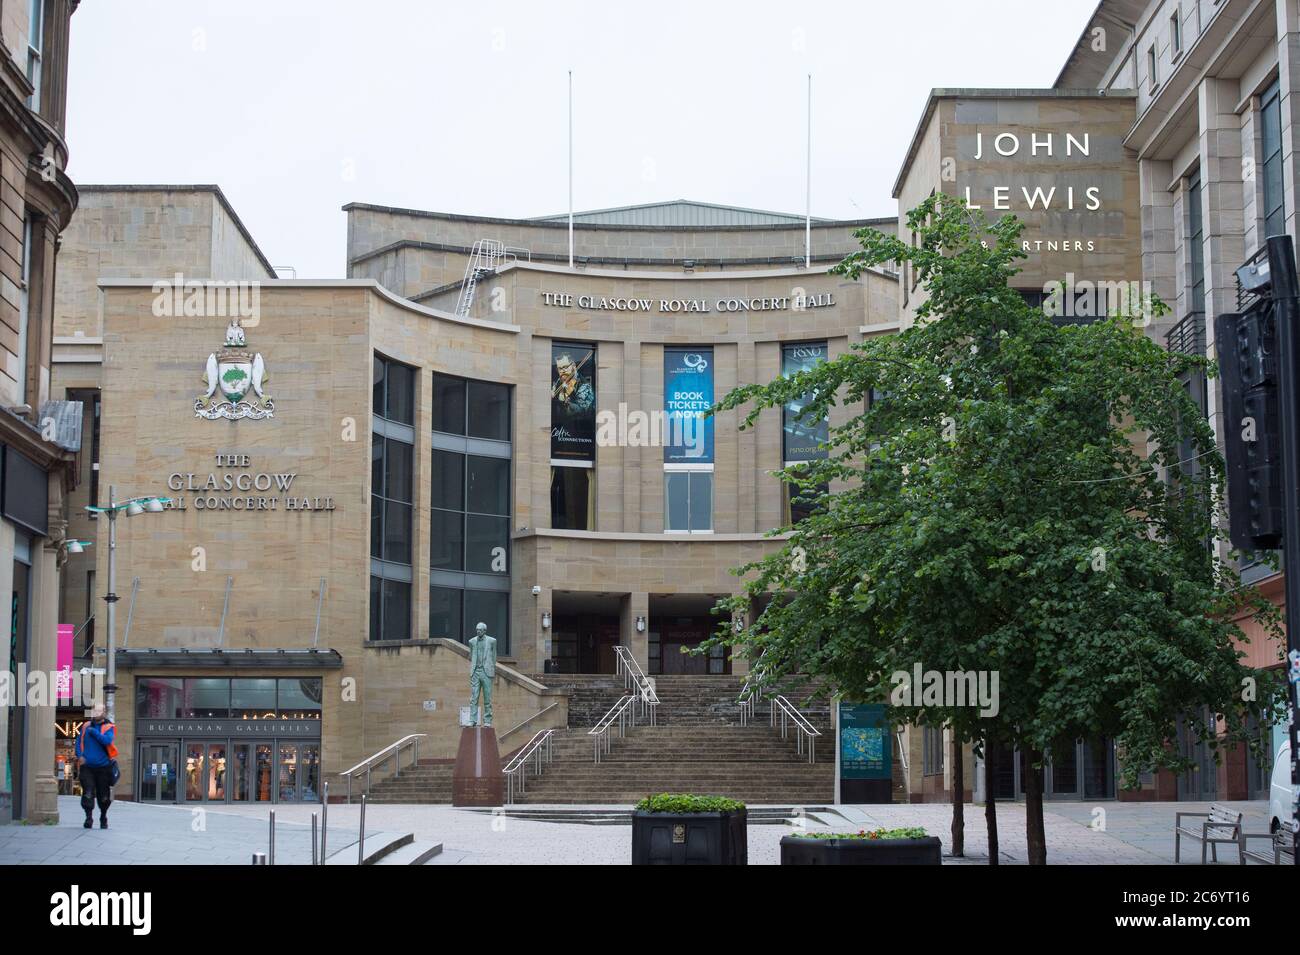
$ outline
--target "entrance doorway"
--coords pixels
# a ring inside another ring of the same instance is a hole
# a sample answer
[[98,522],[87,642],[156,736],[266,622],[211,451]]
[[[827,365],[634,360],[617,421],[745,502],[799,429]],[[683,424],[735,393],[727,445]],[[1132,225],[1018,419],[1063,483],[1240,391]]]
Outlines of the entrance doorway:
[[615,647],[620,644],[620,595],[555,592],[553,599],[552,646],[553,670],[559,673],[590,674],[613,674],[616,669]]
[[[1115,752],[1113,741],[1104,737],[1093,737],[1057,747],[1043,769],[1043,795],[1045,800],[1111,799],[1116,797],[1115,778]],[[1028,776],[1031,770],[1026,754],[1000,746],[996,747],[995,796],[1000,799],[1024,800]]]
[[258,742],[227,738],[219,740],[187,740],[143,741],[138,744],[137,794],[140,801],[178,803],[263,803],[318,802],[321,797],[321,746],[318,740],[269,740]]
[[710,595],[666,595],[649,598],[650,626],[648,651],[649,675],[689,674],[718,675],[731,673],[731,663],[727,647],[715,647],[705,654],[689,653],[716,631],[719,619],[711,611],[721,597]]
[[1203,727],[1212,738],[1217,731],[1217,719],[1208,707],[1203,707],[1200,711],[1181,721],[1178,728],[1178,743],[1180,754],[1191,761],[1192,767],[1177,777],[1177,794],[1179,800],[1202,801],[1213,801],[1218,794],[1217,764],[1208,740],[1201,739],[1198,731]]
[[178,743],[147,743],[140,746],[140,758],[137,762],[139,769],[139,777],[136,790],[140,802],[168,802],[173,803],[177,801],[178,754],[179,747]]

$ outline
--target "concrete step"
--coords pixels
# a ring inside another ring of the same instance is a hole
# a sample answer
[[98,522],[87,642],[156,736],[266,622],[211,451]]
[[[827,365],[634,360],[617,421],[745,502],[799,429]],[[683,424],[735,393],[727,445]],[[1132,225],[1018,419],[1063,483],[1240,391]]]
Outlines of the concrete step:
[[423,865],[443,851],[442,843],[417,842],[412,841],[404,846],[386,854],[379,859],[376,864],[383,865]]

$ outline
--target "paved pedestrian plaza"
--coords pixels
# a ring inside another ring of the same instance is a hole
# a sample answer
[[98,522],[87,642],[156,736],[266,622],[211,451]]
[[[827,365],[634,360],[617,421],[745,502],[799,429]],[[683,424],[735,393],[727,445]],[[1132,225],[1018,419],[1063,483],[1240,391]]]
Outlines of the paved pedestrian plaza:
[[[249,864],[254,852],[269,852],[269,819],[266,807],[224,807],[208,810],[118,802],[111,808],[109,830],[82,828],[83,814],[75,797],[60,797],[58,825],[0,827],[0,864],[164,864],[168,865]],[[398,835],[412,834],[415,844],[441,844],[442,850],[428,864],[627,864],[630,860],[629,825],[526,820],[496,811],[469,810],[437,805],[376,805],[366,807],[366,845],[373,848]],[[1112,803],[1049,803],[1045,815],[1049,864],[1164,864],[1173,862],[1172,823],[1176,812],[1208,809],[1205,803]],[[895,805],[816,808],[794,824],[839,831],[920,825],[943,840],[946,864],[978,864],[987,862],[987,844],[982,806],[966,806],[966,859],[950,859],[951,807],[945,804]],[[276,864],[308,864],[311,853],[311,815],[322,811],[319,805],[276,806]],[[327,850],[332,865],[356,863],[360,809],[358,805],[330,805]],[[1007,865],[1026,862],[1023,805],[998,804],[1001,861]],[[780,838],[792,831],[791,825],[755,824],[748,829],[750,863],[777,864]],[[1265,803],[1229,803],[1245,813],[1247,829],[1265,829]],[[1236,852],[1220,851],[1220,864],[1237,864]],[[528,812],[544,811],[549,807],[529,806]],[[1200,863],[1194,847],[1191,862]]]

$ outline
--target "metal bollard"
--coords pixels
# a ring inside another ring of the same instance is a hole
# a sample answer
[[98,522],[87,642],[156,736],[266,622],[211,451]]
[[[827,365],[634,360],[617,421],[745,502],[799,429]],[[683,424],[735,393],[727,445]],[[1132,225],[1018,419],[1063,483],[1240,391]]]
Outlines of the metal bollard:
[[323,797],[322,822],[320,840],[320,865],[326,864],[327,828],[329,798],[328,794],[329,788],[329,784],[327,780],[323,785]]
[[273,866],[275,863],[275,811],[270,809],[269,820],[269,864]]
[[252,857],[251,864],[256,865],[267,865],[267,858],[265,853],[257,852],[253,852]]
[[312,834],[311,857],[311,864],[314,866],[318,864],[317,860],[318,848],[317,836],[318,826],[317,827],[318,819],[317,813],[312,812]]
[[365,818],[367,799],[367,795],[363,794],[361,797],[360,810],[360,828],[358,844],[358,865],[362,865],[364,858]]

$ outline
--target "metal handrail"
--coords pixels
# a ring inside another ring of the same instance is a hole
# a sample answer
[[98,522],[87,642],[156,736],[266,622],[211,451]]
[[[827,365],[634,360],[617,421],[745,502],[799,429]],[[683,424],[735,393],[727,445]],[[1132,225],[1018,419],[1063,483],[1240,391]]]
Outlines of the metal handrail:
[[763,657],[766,653],[766,648],[754,662],[742,686],[738,701],[740,709],[740,721],[742,726],[748,725],[748,721],[754,714],[756,705],[762,698],[762,672],[760,668]]
[[547,706],[528,717],[498,736],[498,743],[545,714],[559,705],[557,701]]
[[587,734],[593,738],[595,762],[600,763],[602,755],[609,753],[611,744],[610,731],[617,722],[620,737],[624,736],[630,720],[632,725],[635,725],[636,710],[634,704],[639,695],[630,693],[620,698]]
[[526,782],[528,775],[528,764],[531,759],[537,775],[541,775],[546,764],[550,763],[552,756],[551,739],[555,731],[553,728],[539,731],[532,738],[508,764],[503,770],[507,783],[506,804],[513,804],[515,792],[515,779],[519,779],[519,792],[526,792]]
[[650,725],[655,725],[657,708],[660,702],[653,683],[644,673],[629,649],[621,645],[616,645],[614,649],[616,657],[616,676],[623,675],[625,689],[635,689],[639,697],[639,705],[643,714],[648,711]]
[[386,747],[340,775],[342,779],[347,779],[347,803],[351,804],[351,787],[352,777],[359,775],[364,769],[365,777],[364,794],[368,795],[370,790],[371,772],[375,764],[389,758],[393,760],[393,775],[397,775],[400,769],[400,752],[407,746],[412,746],[413,756],[410,766],[414,766],[418,761],[418,741],[428,734],[411,734]]
[[808,756],[810,764],[815,762],[815,741],[821,734],[790,702],[784,695],[777,695],[772,699],[771,718],[773,727],[775,727],[779,707],[781,722],[781,735],[783,739],[787,738],[789,726],[792,722],[797,732],[797,751],[801,756],[804,752],[805,739],[808,744]]

